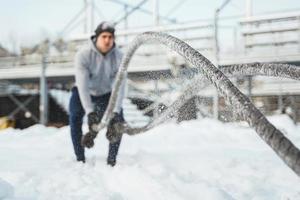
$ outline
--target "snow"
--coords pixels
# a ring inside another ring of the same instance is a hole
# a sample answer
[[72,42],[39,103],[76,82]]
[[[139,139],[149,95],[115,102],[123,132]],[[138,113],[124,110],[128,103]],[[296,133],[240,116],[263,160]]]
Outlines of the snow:
[[[214,200],[245,199],[257,200],[268,199],[300,199],[300,178],[281,161],[278,157],[257,135],[253,130],[243,123],[223,123],[210,119],[200,119],[179,124],[173,123],[165,124],[155,128],[142,135],[132,137],[125,135],[121,146],[117,165],[113,168],[106,165],[107,148],[108,144],[103,133],[97,137],[95,148],[86,151],[87,163],[83,164],[75,161],[70,139],[69,126],[58,129],[36,125],[23,130],[6,129],[0,132],[0,199],[11,200],[38,200],[57,199],[61,200],[86,199],[109,199],[113,200],[136,199],[173,199],[210,199]],[[283,132],[300,148],[300,125],[294,125],[286,115],[278,115],[268,118]]]
[[0,180],[0,199],[10,198],[13,194],[14,193],[13,188],[10,184],[5,181],[4,182],[1,178]]

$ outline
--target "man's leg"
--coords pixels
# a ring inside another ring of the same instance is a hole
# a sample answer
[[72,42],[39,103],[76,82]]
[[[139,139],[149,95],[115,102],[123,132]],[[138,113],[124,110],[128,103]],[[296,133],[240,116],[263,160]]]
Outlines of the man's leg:
[[[93,101],[95,105],[95,109],[101,120],[107,107],[109,102],[110,94],[110,93],[106,94],[101,96],[95,97],[92,96],[92,101]],[[108,155],[107,160],[107,164],[114,166],[116,162],[116,159],[121,141],[122,137],[117,141],[112,143],[110,141]],[[108,128],[113,124],[119,122],[125,122],[123,115],[123,110],[121,110],[121,112],[114,117],[110,122],[107,128]]]
[[117,156],[121,141],[122,137],[121,136],[120,140],[116,141],[118,142],[111,143],[110,141],[109,147],[109,151],[107,159],[107,164],[113,166],[115,166],[116,162],[116,160]]
[[85,162],[84,148],[81,146],[82,130],[83,118],[85,113],[81,103],[80,101],[79,94],[77,88],[73,87],[71,97],[69,105],[69,120],[71,132],[71,136],[75,154],[78,162],[79,161]]

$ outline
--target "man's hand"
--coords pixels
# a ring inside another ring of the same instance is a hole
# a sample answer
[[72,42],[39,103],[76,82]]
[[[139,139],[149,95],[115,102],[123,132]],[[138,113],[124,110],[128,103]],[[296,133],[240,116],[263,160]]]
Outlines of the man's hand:
[[92,148],[94,145],[94,139],[95,139],[97,135],[97,131],[96,128],[99,122],[100,122],[100,118],[98,114],[96,112],[92,112],[90,113],[89,113],[87,117],[88,117],[88,122],[89,132],[82,137],[81,144],[83,147]]
[[123,127],[123,123],[122,122],[118,122],[113,124],[107,127],[106,138],[112,143],[114,143],[120,140],[122,136],[123,132],[122,127]]
[[125,133],[128,128],[128,126],[127,124],[121,116],[117,113],[113,113],[113,116],[108,126],[107,127],[106,138],[112,143],[119,141],[122,137],[122,134]]
[[95,132],[98,130],[95,130],[96,127],[100,121],[101,120],[99,116],[96,112],[92,112],[90,113],[89,113],[87,117],[88,117],[88,123],[89,131],[91,132]]
[[94,146],[94,140],[96,136],[97,133],[95,132],[89,132],[83,136],[81,141],[81,145],[84,147],[91,148]]

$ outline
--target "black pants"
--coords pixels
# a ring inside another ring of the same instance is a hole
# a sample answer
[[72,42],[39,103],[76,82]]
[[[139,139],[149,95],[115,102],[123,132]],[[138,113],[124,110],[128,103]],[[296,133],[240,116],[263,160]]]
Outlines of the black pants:
[[[85,114],[85,112],[81,103],[79,96],[78,89],[75,87],[73,87],[70,101],[69,106],[69,120],[71,132],[71,136],[75,154],[78,161],[79,160],[85,160],[84,149],[81,145],[82,131],[83,118]],[[91,96],[92,100],[92,101],[95,105],[95,110],[102,119],[103,116],[105,111],[107,106],[108,106],[110,95],[110,93],[99,96]],[[121,140],[120,138],[120,140],[114,143],[110,143],[109,145],[108,160],[116,160]],[[120,113],[120,114],[116,115],[115,119],[111,121],[117,122],[124,121],[123,113],[122,109]]]

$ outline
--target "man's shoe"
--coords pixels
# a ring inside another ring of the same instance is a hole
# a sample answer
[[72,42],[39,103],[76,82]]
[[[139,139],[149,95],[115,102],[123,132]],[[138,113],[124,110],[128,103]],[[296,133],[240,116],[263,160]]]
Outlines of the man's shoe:
[[116,164],[116,160],[114,160],[108,159],[107,161],[107,165],[111,165],[109,166],[114,167]]
[[85,158],[77,158],[77,161],[80,162],[85,163]]

